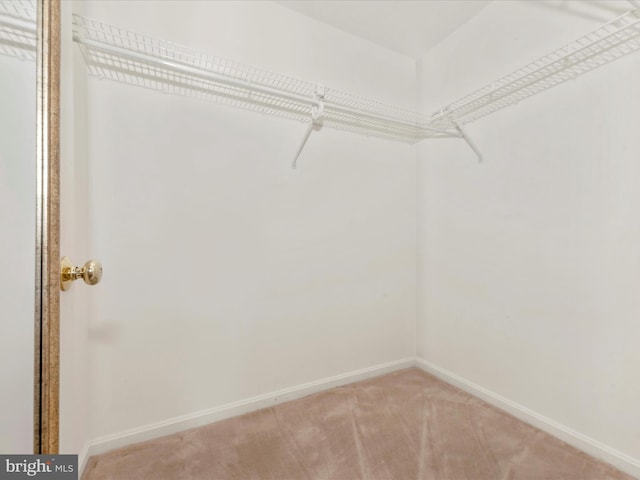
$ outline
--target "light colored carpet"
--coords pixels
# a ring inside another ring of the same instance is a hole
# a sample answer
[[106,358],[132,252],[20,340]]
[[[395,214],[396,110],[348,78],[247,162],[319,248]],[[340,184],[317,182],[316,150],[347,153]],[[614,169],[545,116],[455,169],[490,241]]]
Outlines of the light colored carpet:
[[113,451],[90,459],[82,480],[129,479],[152,480],[183,479],[206,480],[329,480],[410,480],[633,480],[629,476],[516,419],[472,396],[416,369],[412,368],[324,392],[235,418]]

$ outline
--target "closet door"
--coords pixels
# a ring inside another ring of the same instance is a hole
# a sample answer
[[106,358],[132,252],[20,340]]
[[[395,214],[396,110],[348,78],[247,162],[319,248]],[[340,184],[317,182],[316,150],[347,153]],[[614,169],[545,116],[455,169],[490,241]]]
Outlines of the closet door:
[[32,24],[21,17],[31,15],[26,9],[31,6],[35,17],[35,7],[28,2],[0,2],[0,229],[1,233],[0,266],[0,316],[2,327],[0,338],[0,450],[4,454],[32,453],[34,440],[34,347],[35,329],[34,325],[35,299],[34,290],[36,271],[35,249],[36,213],[36,80],[35,19]]

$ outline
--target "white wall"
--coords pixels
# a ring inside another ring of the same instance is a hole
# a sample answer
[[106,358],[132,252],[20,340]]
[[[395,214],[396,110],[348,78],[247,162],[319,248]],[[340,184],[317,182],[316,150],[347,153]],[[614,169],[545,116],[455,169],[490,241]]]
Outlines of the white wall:
[[20,454],[33,452],[34,343],[35,225],[36,164],[35,159],[36,76],[35,62],[0,55],[0,225],[2,250],[0,254],[0,298],[2,329],[0,337],[0,350],[2,357],[0,364],[0,382],[3,392],[0,397],[0,452]]
[[[91,435],[93,439],[300,384],[415,356],[416,229],[415,148],[404,145],[332,130],[314,132],[300,158],[298,172],[289,168],[306,126],[302,124],[97,79],[89,79],[87,97],[92,255],[104,261],[104,282],[94,290],[94,309],[89,330],[91,361]],[[406,106],[415,105],[415,62],[268,2],[180,2],[86,2],[86,15],[250,64]]]
[[[463,141],[453,139],[426,143],[420,147],[420,224],[418,354],[424,360],[585,436],[586,440],[612,450],[615,456],[636,462],[640,474],[640,384],[638,380],[640,319],[640,222],[637,209],[640,204],[640,135],[640,59],[637,53],[472,124],[467,127],[486,157],[481,165]],[[591,30],[629,5],[615,2],[508,2],[495,2],[421,59],[418,70],[421,106],[427,113]]]

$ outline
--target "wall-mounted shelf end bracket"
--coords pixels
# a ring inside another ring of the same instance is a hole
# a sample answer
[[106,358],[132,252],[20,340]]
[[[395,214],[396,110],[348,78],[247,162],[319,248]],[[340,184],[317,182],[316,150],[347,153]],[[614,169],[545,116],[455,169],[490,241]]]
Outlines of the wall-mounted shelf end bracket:
[[313,102],[311,110],[311,120],[303,137],[303,139],[295,155],[292,165],[292,169],[297,169],[297,161],[310,135],[313,130],[319,130],[322,126],[322,117],[325,105],[324,101],[325,93],[325,88],[323,84],[318,84],[313,98]]
[[455,126],[460,135],[474,152],[477,155],[479,163],[483,161],[483,157],[482,154],[477,146],[469,136],[465,128],[456,121],[454,121]]

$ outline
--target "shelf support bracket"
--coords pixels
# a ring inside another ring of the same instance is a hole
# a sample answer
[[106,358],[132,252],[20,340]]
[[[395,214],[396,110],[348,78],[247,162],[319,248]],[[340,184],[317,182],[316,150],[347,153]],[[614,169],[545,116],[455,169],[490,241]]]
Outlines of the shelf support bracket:
[[454,121],[455,126],[461,137],[465,140],[468,145],[474,152],[477,155],[479,163],[483,161],[483,157],[482,154],[477,146],[469,136],[465,128],[460,125],[457,121]]
[[325,88],[323,84],[319,84],[314,95],[311,113],[312,118],[303,137],[303,139],[295,155],[292,165],[292,169],[297,170],[297,162],[300,155],[305,146],[310,135],[313,130],[319,130],[322,126],[322,117],[324,110],[325,103],[324,105]]

